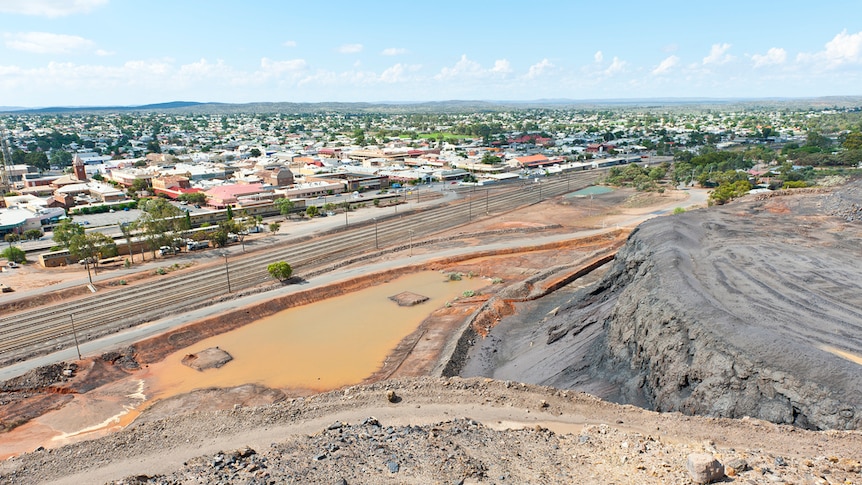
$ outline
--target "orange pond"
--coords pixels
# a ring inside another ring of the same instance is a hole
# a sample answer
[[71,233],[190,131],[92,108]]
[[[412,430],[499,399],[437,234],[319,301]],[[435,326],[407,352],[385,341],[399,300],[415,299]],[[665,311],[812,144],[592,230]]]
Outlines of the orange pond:
[[[488,283],[480,278],[449,282],[444,274],[436,272],[422,272],[400,278],[391,282],[310,305],[292,308],[227,333],[212,337],[168,356],[164,361],[149,366],[145,393],[148,400],[161,399],[195,389],[214,386],[227,387],[250,383],[256,383],[275,388],[300,388],[321,391],[359,382],[377,370],[389,352],[433,311],[469,290],[475,290]],[[181,364],[183,356],[216,346],[232,355],[233,360],[220,368],[198,371]],[[387,298],[403,291],[408,291],[429,297],[429,301],[410,307],[402,307]]]
[[[477,290],[488,283],[482,278],[448,281],[444,274],[428,271],[405,276],[388,283],[309,305],[289,309],[222,335],[213,337],[181,350],[129,378],[78,396],[62,408],[51,412],[0,436],[0,459],[42,446],[53,447],[106,434],[127,425],[150,403],[199,388],[212,387],[229,387],[249,383],[256,383],[275,388],[299,388],[323,391],[359,382],[378,369],[389,352],[433,311],[469,290]],[[221,368],[199,372],[181,364],[183,356],[216,346],[225,349],[234,359]],[[430,298],[427,302],[411,307],[401,307],[387,298],[407,290]]]

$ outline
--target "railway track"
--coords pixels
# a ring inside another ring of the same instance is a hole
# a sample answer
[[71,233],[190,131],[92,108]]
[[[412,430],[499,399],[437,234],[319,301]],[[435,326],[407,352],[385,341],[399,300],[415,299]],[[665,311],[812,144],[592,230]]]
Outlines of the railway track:
[[231,292],[241,291],[272,280],[265,269],[269,263],[282,260],[289,262],[297,275],[366,253],[389,248],[403,248],[439,232],[467,224],[476,219],[506,212],[589,186],[604,174],[601,170],[570,173],[534,184],[461,190],[463,198],[443,206],[382,217],[344,228],[336,232],[298,241],[288,242],[226,260],[224,265],[209,265],[188,273],[169,276],[129,287],[127,292],[121,287],[106,293],[96,294],[77,300],[50,305],[0,318],[0,366],[30,356],[74,346],[72,322],[79,340],[85,341],[132,326],[205,305],[208,301]]

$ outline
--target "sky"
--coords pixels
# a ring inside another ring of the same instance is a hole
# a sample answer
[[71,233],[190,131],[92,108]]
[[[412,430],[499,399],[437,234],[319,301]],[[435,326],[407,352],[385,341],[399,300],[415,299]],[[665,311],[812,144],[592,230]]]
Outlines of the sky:
[[0,106],[129,106],[174,101],[242,103],[257,102],[411,102],[457,100],[521,101],[547,99],[598,100],[669,98],[758,98],[862,95],[862,1],[689,1],[473,0],[422,2],[397,1],[187,0],[0,0]]

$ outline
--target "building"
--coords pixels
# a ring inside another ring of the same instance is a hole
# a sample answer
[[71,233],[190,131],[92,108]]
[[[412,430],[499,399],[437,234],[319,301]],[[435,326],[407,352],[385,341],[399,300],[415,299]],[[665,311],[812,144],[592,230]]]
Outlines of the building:
[[206,191],[208,205],[215,208],[222,209],[237,204],[239,197],[262,194],[268,192],[261,183],[255,183],[251,184],[236,184],[216,186]]

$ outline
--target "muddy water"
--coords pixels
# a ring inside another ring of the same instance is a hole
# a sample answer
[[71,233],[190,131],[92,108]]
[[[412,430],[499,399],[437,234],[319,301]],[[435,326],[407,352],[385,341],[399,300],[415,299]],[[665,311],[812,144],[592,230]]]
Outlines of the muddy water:
[[[276,388],[298,388],[323,391],[358,382],[378,369],[389,352],[433,311],[468,290],[475,290],[488,283],[481,279],[464,279],[460,281],[449,281],[439,272],[423,272],[400,278],[388,283],[314,304],[290,309],[230,332],[207,339],[171,355],[160,363],[149,366],[146,395],[148,399],[161,399],[195,389],[213,386],[225,387],[254,383]],[[211,347],[217,347],[230,353],[234,359],[221,368],[198,371],[181,364],[181,360],[186,354],[198,352]],[[409,291],[431,298],[427,302],[411,307],[401,307],[387,298],[403,291]]]

